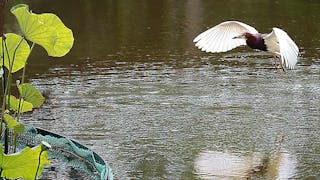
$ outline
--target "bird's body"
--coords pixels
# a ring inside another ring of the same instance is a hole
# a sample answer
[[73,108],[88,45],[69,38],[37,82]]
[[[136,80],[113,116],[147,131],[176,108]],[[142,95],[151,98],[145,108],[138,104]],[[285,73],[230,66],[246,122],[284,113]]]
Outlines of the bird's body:
[[299,50],[297,46],[292,39],[288,36],[286,32],[278,28],[273,28],[272,32],[268,34],[263,34],[259,33],[256,29],[244,23],[237,21],[227,21],[217,25],[198,35],[194,40],[197,47],[203,51],[215,53],[221,52],[225,52],[235,48],[239,46],[246,45],[253,49],[270,52],[275,56],[279,56],[282,68],[286,67],[290,69],[293,69],[297,61]]
[[257,49],[263,51],[267,51],[267,46],[265,44],[263,37],[263,35],[259,33],[258,34],[254,34],[246,33],[245,35],[246,39],[246,43],[249,47],[253,49]]

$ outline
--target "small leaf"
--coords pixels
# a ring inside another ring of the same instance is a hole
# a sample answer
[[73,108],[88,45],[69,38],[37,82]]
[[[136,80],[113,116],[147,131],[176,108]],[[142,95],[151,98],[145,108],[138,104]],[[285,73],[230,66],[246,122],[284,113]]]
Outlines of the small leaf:
[[20,152],[18,153],[7,155],[3,154],[2,146],[0,143],[0,166],[2,171],[1,176],[6,178],[13,179],[22,178],[26,180],[34,180],[36,176],[40,176],[43,170],[45,165],[49,165],[51,163],[48,159],[47,151],[43,151],[42,145],[39,145],[33,148],[31,148],[27,147]]
[[[30,102],[24,101],[26,100],[21,99],[21,103],[20,100],[15,97],[11,95],[10,98],[10,108],[11,108],[16,112],[18,112],[19,106],[19,101],[20,103],[20,112],[22,113],[30,111],[32,111],[33,106]],[[8,102],[8,95],[7,97],[7,104]]]
[[43,47],[47,52],[49,56],[58,57],[63,56],[69,52],[73,45],[74,40],[72,31],[63,24],[59,17],[54,14],[50,13],[36,14],[29,11],[28,5],[22,4],[12,7],[11,11],[16,17],[23,33],[26,38],[27,39]]
[[23,133],[25,129],[24,130],[24,125],[16,121],[12,116],[8,114],[4,114],[4,119],[9,129],[10,129],[14,132],[19,134]]
[[[29,45],[24,38],[16,34],[10,33],[6,34],[5,35],[5,41],[7,48],[8,52],[7,53],[5,46],[4,48],[4,65],[9,71],[12,61],[14,60],[12,71],[13,73],[23,68],[24,67],[28,57],[30,53],[30,47]],[[1,48],[3,39],[4,38],[0,37],[0,56],[2,56],[3,52],[2,53],[3,48],[2,47]],[[1,65],[2,67],[3,63],[1,60],[0,63],[0,67]],[[17,49],[15,53],[15,51],[16,47]],[[9,58],[8,56],[9,53]]]
[[30,84],[28,83],[23,83],[25,84],[18,85],[19,93],[20,91],[20,96],[26,101],[32,103],[33,107],[35,108],[39,108],[43,103],[45,99],[42,95],[40,91]]

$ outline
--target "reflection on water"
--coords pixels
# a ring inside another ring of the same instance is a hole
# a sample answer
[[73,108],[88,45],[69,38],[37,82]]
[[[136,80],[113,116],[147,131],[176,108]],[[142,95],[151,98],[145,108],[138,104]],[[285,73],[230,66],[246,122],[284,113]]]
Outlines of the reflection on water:
[[[32,0],[30,6],[34,12],[54,12],[60,16],[68,27],[72,28],[75,36],[75,43],[71,53],[62,59],[50,58],[37,46],[28,64],[27,75],[31,82],[42,90],[47,97],[45,106],[24,118],[27,123],[76,139],[101,154],[111,165],[117,179],[197,179],[199,175],[194,173],[195,164],[208,161],[205,159],[224,157],[241,163],[254,167],[267,158],[272,166],[271,152],[274,148],[273,138],[282,133],[285,137],[283,147],[286,151],[279,156],[282,165],[275,165],[276,172],[286,172],[281,167],[292,163],[292,171],[288,176],[300,179],[307,177],[320,177],[320,120],[320,73],[319,47],[320,32],[319,15],[320,4],[317,0],[299,1],[286,0],[280,1],[263,0],[259,1],[232,0],[216,1],[187,1],[164,0],[158,1],[142,0],[136,1],[120,0],[116,1]],[[273,59],[244,48],[227,53],[211,54],[200,52],[191,41],[195,36],[209,27],[229,19],[240,20],[253,26],[262,32],[270,32],[272,26],[282,27],[293,38],[300,48],[302,55],[295,70],[282,75],[273,69]],[[13,16],[8,15],[8,30],[17,30],[17,25]]]
[[276,152],[270,155],[262,153],[253,152],[247,153],[228,153],[224,152],[204,151],[206,152],[201,152],[195,161],[195,170],[197,175],[202,179],[253,179],[251,178],[260,179],[291,179],[295,177],[296,171],[296,165],[297,163],[295,157],[285,152]]

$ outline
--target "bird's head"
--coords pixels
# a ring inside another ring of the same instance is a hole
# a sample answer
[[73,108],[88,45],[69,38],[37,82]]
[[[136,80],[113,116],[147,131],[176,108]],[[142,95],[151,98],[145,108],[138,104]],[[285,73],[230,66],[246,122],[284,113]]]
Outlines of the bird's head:
[[243,33],[239,35],[232,38],[233,39],[248,39],[248,37],[252,36],[252,34],[247,32]]

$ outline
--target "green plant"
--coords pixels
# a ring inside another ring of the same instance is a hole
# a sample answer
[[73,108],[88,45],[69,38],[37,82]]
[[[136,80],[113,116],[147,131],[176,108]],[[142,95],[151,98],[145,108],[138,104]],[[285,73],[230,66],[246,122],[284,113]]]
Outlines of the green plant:
[[[39,108],[45,100],[39,90],[29,83],[25,83],[25,75],[27,62],[30,54],[36,44],[44,48],[47,52],[49,56],[60,57],[68,53],[72,47],[74,42],[72,31],[63,24],[59,17],[51,13],[36,14],[31,12],[26,4],[20,4],[15,6],[11,9],[11,13],[15,16],[21,29],[22,35],[11,33],[3,34],[0,38],[0,73],[2,85],[2,107],[0,127],[0,133],[4,143],[0,145],[0,176],[6,178],[15,178],[34,179],[41,174],[43,167],[49,163],[47,156],[46,147],[51,145],[44,146],[45,142],[33,148],[27,147],[19,152],[8,155],[9,138],[13,138],[15,152],[16,150],[16,142],[18,135],[24,132],[24,125],[18,121],[22,114],[26,112],[31,111],[35,108]],[[15,80],[18,91],[17,97],[12,94],[12,85],[14,81],[12,74],[22,70],[21,79]],[[8,136],[8,129],[14,133],[14,137]]]

